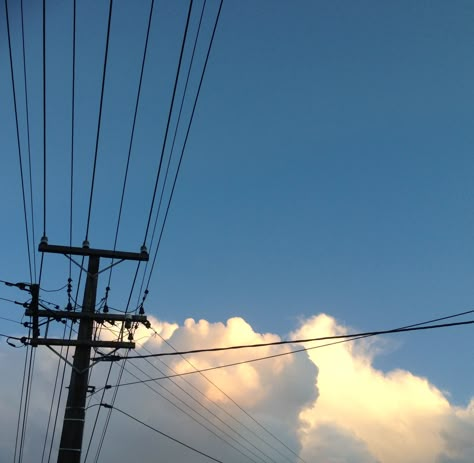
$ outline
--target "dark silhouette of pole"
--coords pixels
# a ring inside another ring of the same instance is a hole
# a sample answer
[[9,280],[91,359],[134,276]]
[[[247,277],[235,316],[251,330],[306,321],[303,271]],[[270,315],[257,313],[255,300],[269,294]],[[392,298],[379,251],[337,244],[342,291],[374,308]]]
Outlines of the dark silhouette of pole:
[[[76,346],[75,351],[65,412],[57,463],[80,463],[85,420],[85,408],[88,389],[89,372],[92,347],[98,347],[111,348],[116,350],[121,348],[134,349],[135,345],[133,338],[129,336],[129,343],[122,340],[92,340],[94,323],[113,323],[117,322],[125,324],[141,323],[148,327],[149,323],[145,314],[113,314],[95,313],[99,273],[117,264],[127,260],[138,261],[149,261],[149,255],[144,245],[138,253],[90,248],[88,242],[84,242],[83,247],[49,245],[45,236],[37,249],[44,253],[55,253],[67,256],[76,255],[88,257],[88,268],[81,312],[46,309],[39,301],[39,285],[31,285],[32,302],[27,308],[25,315],[32,317],[33,335],[29,343],[34,347],[42,345],[50,346]],[[79,321],[79,327],[77,339],[69,339],[41,337],[39,331],[39,319],[47,318],[46,324],[52,319],[60,320]],[[112,259],[112,263],[107,267],[99,272],[100,258]]]
[[88,388],[88,379],[91,351],[91,344],[93,329],[93,315],[95,311],[99,266],[100,257],[96,256],[89,256],[88,269],[83,301],[82,314],[92,316],[81,318],[77,340],[85,343],[76,347],[71,375],[69,390],[67,399],[57,463],[80,463],[81,457],[81,450],[84,430],[86,397]]

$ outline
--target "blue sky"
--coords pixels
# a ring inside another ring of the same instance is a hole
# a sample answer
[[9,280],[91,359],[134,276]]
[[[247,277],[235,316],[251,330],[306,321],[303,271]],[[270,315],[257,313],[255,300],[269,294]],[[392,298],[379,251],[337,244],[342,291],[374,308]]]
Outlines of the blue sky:
[[[474,74],[474,4],[461,0],[450,2],[379,2],[375,1],[225,2],[151,285],[146,310],[160,319],[181,323],[188,317],[216,322],[240,315],[258,331],[284,335],[297,328],[300,319],[324,312],[356,330],[390,328],[472,309],[473,216]],[[90,238],[92,247],[112,247],[149,3],[139,1],[132,10],[127,2],[115,2]],[[138,250],[143,238],[186,12],[185,2],[158,2],[145,75],[119,245],[124,250]],[[71,8],[65,2],[49,1],[47,57],[48,127],[47,233],[51,244],[68,244],[71,54]],[[107,16],[107,2],[84,2],[78,9],[75,211],[74,245],[82,244],[95,139]],[[451,392],[453,403],[465,404],[472,395],[472,345],[469,327],[389,338],[386,354],[376,360],[380,369],[403,368],[428,378],[441,389]],[[28,280],[28,274],[4,12],[0,17],[0,124],[2,188],[1,280]],[[25,18],[37,245],[42,232],[42,186],[41,11],[27,0]],[[24,157],[26,153],[18,6],[11,4],[14,61]],[[42,285],[47,289],[64,285],[68,267],[64,258],[46,256]],[[113,305],[123,306],[133,274],[134,264],[122,264],[111,285]],[[217,4],[210,1],[204,29],[208,39]],[[21,297],[5,287],[0,297]],[[20,309],[4,306],[6,317]],[[2,332],[19,330],[2,323]],[[202,66],[204,47],[197,55]],[[198,73],[191,81],[195,88]]]

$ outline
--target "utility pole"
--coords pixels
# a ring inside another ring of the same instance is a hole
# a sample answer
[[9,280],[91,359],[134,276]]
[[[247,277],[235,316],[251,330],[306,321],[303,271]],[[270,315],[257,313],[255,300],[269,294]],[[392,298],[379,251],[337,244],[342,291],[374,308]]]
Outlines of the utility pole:
[[[147,261],[149,257],[145,247],[138,253],[122,252],[89,248],[88,242],[84,242],[83,247],[74,247],[49,245],[44,237],[39,247],[40,252],[63,254],[77,264],[70,256],[77,255],[88,257],[87,277],[84,292],[82,308],[81,312],[52,310],[46,307],[44,311],[39,308],[39,287],[32,288],[33,299],[25,314],[32,317],[33,335],[30,344],[34,347],[45,345],[59,355],[51,346],[76,346],[75,351],[61,437],[57,463],[80,463],[85,420],[85,407],[87,394],[91,352],[92,347],[114,348],[135,348],[134,342],[92,340],[94,322],[123,322],[142,323],[148,327],[149,323],[145,315],[136,315],[96,313],[95,309],[98,280],[100,273],[125,260]],[[38,321],[40,317],[51,319],[79,320],[79,327],[77,339],[73,340],[46,338],[39,338]],[[117,260],[107,268],[100,270],[99,266],[101,257]]]
[[[88,383],[88,372],[91,354],[91,345],[87,341],[92,341],[93,323],[93,318],[84,318],[80,322],[77,340],[86,342],[76,347],[71,375],[69,390],[66,405],[57,463],[80,462],[81,451],[85,420],[85,408]],[[86,315],[92,315],[95,311],[99,264],[100,258],[96,256],[90,256],[88,266],[86,283],[84,293],[82,313]]]

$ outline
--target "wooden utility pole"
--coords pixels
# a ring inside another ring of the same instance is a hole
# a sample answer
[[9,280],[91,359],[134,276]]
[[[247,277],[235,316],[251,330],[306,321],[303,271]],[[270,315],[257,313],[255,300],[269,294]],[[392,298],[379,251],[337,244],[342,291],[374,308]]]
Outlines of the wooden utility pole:
[[[81,452],[85,420],[85,409],[89,372],[89,366],[91,354],[91,345],[93,330],[93,318],[86,317],[80,321],[77,340],[85,343],[76,347],[71,375],[69,390],[66,405],[57,463],[80,463]],[[99,264],[100,258],[96,256],[90,256],[88,266],[86,283],[84,293],[82,312],[85,315],[93,315],[95,311]]]
[[[58,253],[68,256],[75,255],[88,256],[87,276],[81,312],[52,310],[48,308],[44,310],[39,309],[38,295],[34,293],[32,303],[25,313],[32,317],[33,335],[30,343],[34,348],[39,345],[56,346],[76,346],[73,363],[57,462],[62,463],[80,463],[85,420],[85,407],[87,394],[91,351],[91,347],[120,348],[135,348],[135,342],[111,341],[100,341],[92,339],[94,322],[114,321],[135,323],[139,322],[149,326],[146,316],[142,315],[108,314],[99,313],[95,312],[100,259],[102,257],[122,261],[126,260],[147,261],[149,257],[145,248],[139,253],[135,253],[94,249],[89,248],[87,242],[84,247],[52,246],[43,240],[39,247],[39,252]],[[78,336],[75,340],[44,338],[39,337],[38,322],[40,317],[54,319],[79,320]]]

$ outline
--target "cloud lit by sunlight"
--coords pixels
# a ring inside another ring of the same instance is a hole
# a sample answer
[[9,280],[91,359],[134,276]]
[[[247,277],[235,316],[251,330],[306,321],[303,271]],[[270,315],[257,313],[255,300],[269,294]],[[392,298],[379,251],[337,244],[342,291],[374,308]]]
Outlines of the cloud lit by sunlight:
[[[320,394],[315,403],[301,414],[302,425],[301,434],[305,454],[317,456],[319,448],[328,454],[328,438],[337,456],[338,448],[356,445],[363,451],[359,461],[367,461],[367,452],[372,456],[372,460],[386,463],[405,462],[433,462],[454,443],[448,436],[454,425],[474,423],[472,410],[460,411],[452,406],[440,390],[430,383],[428,379],[416,376],[407,371],[399,369],[385,373],[373,367],[372,360],[374,354],[368,345],[357,348],[355,343],[345,343],[325,348],[308,351],[311,360],[319,366],[318,385]],[[305,321],[301,328],[293,333],[294,338],[334,335],[348,332],[332,318],[326,315],[319,315]],[[323,442],[320,435],[328,436]],[[463,421],[457,416],[463,414]]]
[[[242,455],[209,434],[207,430],[174,407],[170,402],[177,403],[184,410],[191,401],[209,421],[206,425],[218,433],[222,430],[222,423],[215,423],[216,415],[250,439],[263,432],[232,401],[237,403],[307,461],[322,461],[326,463],[466,463],[474,461],[474,400],[465,408],[452,406],[447,397],[428,380],[401,369],[384,372],[373,367],[373,360],[381,350],[380,345],[365,341],[345,343],[301,353],[210,371],[204,375],[194,374],[155,383],[137,384],[120,388],[119,406],[160,429],[230,463],[242,461]],[[134,333],[138,346],[134,354],[172,350],[163,339],[179,350],[279,341],[278,334],[258,333],[243,318],[235,317],[225,323],[188,319],[181,325],[150,318],[153,327],[160,336],[142,326]],[[132,373],[140,378],[158,377],[175,372],[187,372],[289,351],[294,347],[286,345],[187,355],[186,360],[178,356],[128,361],[122,382],[134,381]],[[154,438],[150,431],[118,415],[114,415],[107,437],[117,445],[105,448],[100,460],[106,463],[136,457],[139,448],[140,461],[153,463],[157,451],[166,461],[176,461],[183,458],[183,449]],[[58,358],[45,349],[38,348],[36,376],[32,395],[26,456],[35,454],[41,445]],[[16,402],[22,362],[10,363],[8,355],[0,355],[0,366],[11,373],[1,385],[0,406],[2,411],[0,422],[5,432],[0,442],[0,461],[11,459],[11,443],[15,436]],[[327,315],[321,314],[302,321],[299,328],[289,334],[293,339],[342,334],[349,330]],[[108,365],[100,364],[94,368],[92,381],[97,387],[104,383]],[[117,377],[118,367],[114,365],[109,383],[113,383]],[[270,448],[264,448],[277,462],[282,459]],[[110,402],[113,391],[106,391],[103,402]],[[253,431],[249,432],[229,415],[245,423]],[[296,457],[280,446],[291,461],[296,461]],[[215,416],[200,407],[200,403],[212,410]]]

